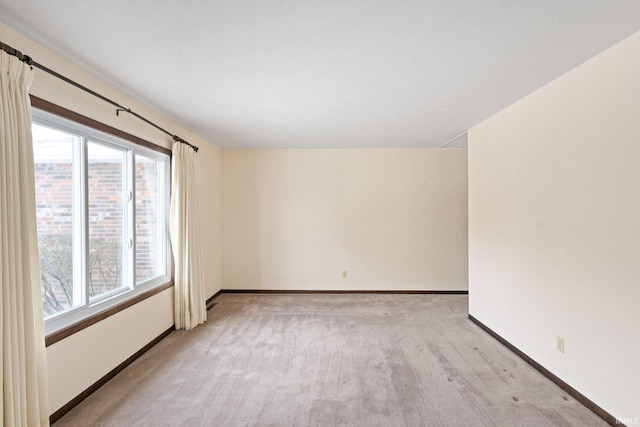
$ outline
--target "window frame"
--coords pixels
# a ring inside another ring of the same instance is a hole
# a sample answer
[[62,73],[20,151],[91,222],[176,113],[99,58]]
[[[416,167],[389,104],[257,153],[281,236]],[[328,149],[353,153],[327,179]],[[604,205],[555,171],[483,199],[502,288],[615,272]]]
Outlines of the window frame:
[[[166,191],[161,195],[164,209],[166,237],[163,250],[166,269],[166,273],[136,284],[135,270],[131,269],[130,287],[108,298],[100,298],[85,305],[67,310],[45,320],[46,346],[50,345],[166,289],[172,287],[173,262],[168,228],[170,205],[170,185],[171,151],[167,149],[36,97],[31,95],[33,123],[51,127],[85,138],[83,145],[90,141],[109,146],[115,146],[127,150],[127,157],[132,168],[125,171],[126,178],[132,180],[130,186],[132,202],[128,210],[131,215],[130,229],[135,230],[135,174],[136,154],[154,160],[161,160],[166,162],[163,179]],[[132,249],[129,256],[135,269],[136,248],[135,233],[131,234]],[[88,204],[83,214],[85,222],[88,211]],[[88,200],[86,189],[82,189],[85,200]],[[86,275],[82,274],[85,279],[82,286],[86,289]],[[86,185],[86,178],[82,177],[82,184]]]

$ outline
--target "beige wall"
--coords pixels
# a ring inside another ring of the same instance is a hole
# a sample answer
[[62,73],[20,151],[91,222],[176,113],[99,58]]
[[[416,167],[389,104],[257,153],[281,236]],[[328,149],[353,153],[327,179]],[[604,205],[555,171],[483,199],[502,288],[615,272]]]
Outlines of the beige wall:
[[[466,151],[414,149],[335,149],[331,150],[224,150],[223,158],[223,288],[322,290],[467,290],[467,196]],[[347,278],[341,277],[346,269]]]
[[[469,138],[469,235],[470,313],[538,362],[613,415],[619,417],[640,417],[640,336],[637,329],[640,321],[640,32],[601,54],[470,130]],[[556,336],[565,337],[565,354],[556,351]]]
[[[173,290],[169,289],[154,296],[47,348],[49,383],[50,414],[54,412],[168,328],[173,325]],[[221,270],[221,212],[220,208],[221,186],[221,151],[217,148],[137,101],[120,92],[111,86],[46,50],[4,25],[0,23],[0,40],[29,55],[37,61],[130,108],[201,148],[196,158],[196,171],[200,196],[200,221],[202,229],[202,243],[206,261],[205,270],[207,296],[213,295],[220,288]],[[113,107],[37,69],[31,93],[39,97],[169,149],[171,142],[169,137],[129,115],[123,114],[116,116]]]

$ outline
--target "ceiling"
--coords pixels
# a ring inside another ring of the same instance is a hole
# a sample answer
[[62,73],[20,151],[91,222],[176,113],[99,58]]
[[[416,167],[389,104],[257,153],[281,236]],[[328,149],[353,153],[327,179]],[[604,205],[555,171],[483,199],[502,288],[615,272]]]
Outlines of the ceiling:
[[221,148],[441,147],[466,147],[466,130],[541,86],[640,29],[640,0],[426,0],[422,1],[376,0],[253,0],[116,0],[102,1],[70,0],[0,0],[0,21],[70,61],[85,68]]

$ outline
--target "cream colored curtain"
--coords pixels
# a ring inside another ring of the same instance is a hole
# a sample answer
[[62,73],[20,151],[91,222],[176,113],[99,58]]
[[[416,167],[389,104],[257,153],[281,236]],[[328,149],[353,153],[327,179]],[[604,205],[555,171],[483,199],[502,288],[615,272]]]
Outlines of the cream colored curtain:
[[0,416],[3,426],[49,426],[49,421],[46,400],[46,371],[40,277],[36,224],[33,152],[31,130],[31,110],[28,92],[33,78],[33,70],[17,58],[0,51],[0,266],[0,330],[2,350],[0,354],[0,376],[2,380]]
[[178,142],[174,142],[172,153],[170,232],[175,267],[174,282],[175,286],[174,311],[176,329],[191,329],[200,324],[205,322],[207,317],[203,275],[199,223],[198,217],[199,213],[195,178],[194,161],[195,153],[191,146]]

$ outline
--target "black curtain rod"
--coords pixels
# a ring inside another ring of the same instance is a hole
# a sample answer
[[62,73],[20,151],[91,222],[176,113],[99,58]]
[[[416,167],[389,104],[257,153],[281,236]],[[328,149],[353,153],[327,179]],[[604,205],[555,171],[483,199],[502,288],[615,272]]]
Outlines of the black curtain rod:
[[198,152],[199,147],[193,145],[176,135],[171,133],[163,128],[137,113],[106,97],[54,71],[43,65],[38,63],[28,56],[10,46],[0,42],[0,48],[7,53],[16,57],[27,64],[48,73],[61,80],[98,98],[116,107],[116,116],[121,112],[125,112],[130,114],[172,137],[173,140],[187,145],[193,148],[194,152]]

